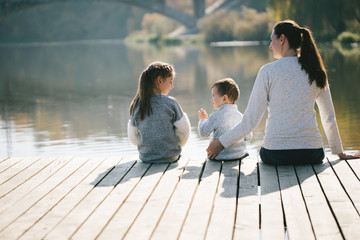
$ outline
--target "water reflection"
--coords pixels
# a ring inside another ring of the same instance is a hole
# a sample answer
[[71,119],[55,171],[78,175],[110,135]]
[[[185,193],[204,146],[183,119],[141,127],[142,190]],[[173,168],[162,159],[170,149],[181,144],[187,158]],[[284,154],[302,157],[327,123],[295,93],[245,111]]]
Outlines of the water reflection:
[[324,60],[329,71],[329,79],[331,86],[331,90],[338,123],[343,144],[345,149],[360,149],[360,109],[358,105],[360,104],[360,96],[359,92],[360,86],[359,78],[360,74],[359,62],[360,64],[360,48],[350,49],[345,49],[341,47],[337,49],[331,48],[327,46],[323,46],[323,50]]
[[[240,86],[241,94],[238,104],[240,111],[244,111],[258,70],[264,64],[273,60],[267,46],[227,48],[196,47],[190,46],[157,49],[152,47],[142,48],[127,47],[119,42],[112,43],[92,42],[90,43],[28,46],[0,46],[0,80],[1,122],[0,156],[54,155],[103,156],[131,154],[136,155],[136,148],[130,145],[126,137],[126,126],[128,118],[128,107],[137,88],[138,74],[151,62],[157,60],[173,63],[176,70],[175,89],[170,93],[177,98],[189,116],[193,127],[190,141],[184,149],[184,155],[204,156],[208,140],[197,136],[197,110],[202,107],[209,112],[213,111],[210,100],[210,87],[215,80],[226,77],[233,77]],[[360,103],[358,78],[360,71],[358,67],[360,57],[359,48],[344,52],[328,46],[320,46],[329,72],[329,77],[341,135],[346,149],[360,149],[360,138],[359,134],[360,112],[356,106]],[[260,144],[263,136],[264,120],[254,133],[255,137],[250,149],[255,153]]]

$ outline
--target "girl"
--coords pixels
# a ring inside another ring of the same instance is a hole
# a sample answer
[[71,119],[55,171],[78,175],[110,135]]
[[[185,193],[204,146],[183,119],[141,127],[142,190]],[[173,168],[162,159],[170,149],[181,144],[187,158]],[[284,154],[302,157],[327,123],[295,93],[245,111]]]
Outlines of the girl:
[[130,105],[130,119],[128,125],[128,136],[131,142],[138,147],[140,160],[147,163],[171,163],[179,160],[181,151],[181,147],[185,145],[190,135],[190,123],[187,115],[183,111],[176,99],[167,95],[174,87],[173,83],[175,75],[175,71],[173,66],[166,63],[158,62],[154,62],[147,67],[141,74],[139,80],[138,89],[136,94]]
[[215,157],[223,147],[227,148],[238,139],[242,138],[258,125],[266,109],[268,109],[268,115],[263,146],[260,150],[260,156],[263,162],[271,164],[296,164],[321,163],[324,158],[324,152],[321,134],[317,126],[315,106],[315,102],[318,106],[322,122],[332,153],[337,155],[341,159],[359,158],[360,154],[348,154],[344,153],[337,125],[327,77],[326,71],[310,30],[305,27],[301,27],[293,21],[288,20],[277,23],[271,34],[271,42],[269,47],[277,61],[264,65],[259,71],[242,121],[235,127],[210,144],[207,150],[209,157]]

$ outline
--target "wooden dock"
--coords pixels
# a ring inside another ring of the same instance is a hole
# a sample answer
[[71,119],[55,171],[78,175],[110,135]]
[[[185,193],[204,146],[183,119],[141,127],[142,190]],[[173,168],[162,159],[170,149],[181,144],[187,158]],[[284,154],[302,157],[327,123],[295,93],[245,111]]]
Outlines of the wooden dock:
[[360,160],[339,161],[331,156],[323,164],[300,166],[270,166],[257,161],[256,157],[249,157],[240,162],[207,162],[203,159],[182,158],[177,164],[150,165],[142,163],[133,158],[21,158],[13,157],[0,159],[0,239],[159,239],[272,239],[360,239]]

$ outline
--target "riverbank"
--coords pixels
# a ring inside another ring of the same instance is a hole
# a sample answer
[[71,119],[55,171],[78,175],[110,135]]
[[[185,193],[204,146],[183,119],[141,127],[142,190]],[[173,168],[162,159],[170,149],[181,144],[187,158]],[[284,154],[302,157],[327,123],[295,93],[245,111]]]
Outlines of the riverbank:
[[[167,35],[145,34],[138,32],[125,38],[124,42],[128,45],[132,46],[147,45],[152,45],[156,46],[167,47],[185,45],[209,45],[215,47],[234,47],[267,45],[270,41],[266,40],[240,41],[236,40],[222,41],[217,41],[207,42],[202,34],[176,35]],[[330,43],[336,47],[355,48],[360,46],[360,35],[355,33],[345,32],[340,34],[337,38],[331,40],[331,39],[325,42],[323,41],[317,42],[320,44],[326,44]]]

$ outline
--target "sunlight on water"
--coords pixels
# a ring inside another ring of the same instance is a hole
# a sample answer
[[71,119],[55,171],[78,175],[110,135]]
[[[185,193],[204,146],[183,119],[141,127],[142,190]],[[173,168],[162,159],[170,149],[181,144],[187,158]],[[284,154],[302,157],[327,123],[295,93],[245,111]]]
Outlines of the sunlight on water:
[[[197,132],[197,110],[202,107],[209,113],[214,112],[210,100],[210,87],[215,80],[226,77],[233,77],[240,86],[241,95],[237,104],[240,111],[244,113],[257,72],[262,65],[273,60],[267,46],[251,46],[230,48],[204,47],[197,48],[188,46],[157,49],[152,47],[141,49],[127,47],[120,42],[101,42],[92,41],[80,43],[54,44],[4,45],[0,46],[0,115],[0,157],[13,156],[137,156],[137,151],[127,138],[126,126],[129,117],[128,108],[137,88],[138,75],[151,61],[160,60],[174,64],[176,71],[175,88],[170,94],[178,99],[184,111],[188,114],[192,127],[191,136],[181,155],[196,158],[205,158],[209,138],[200,138]],[[360,70],[358,66],[360,59],[359,49],[337,49],[326,46],[321,51],[328,71],[332,94],[341,136],[346,150],[360,149],[360,110],[357,106],[360,102],[360,98],[358,93]],[[248,147],[250,153],[256,156],[264,134],[264,119],[254,132],[254,139]]]

